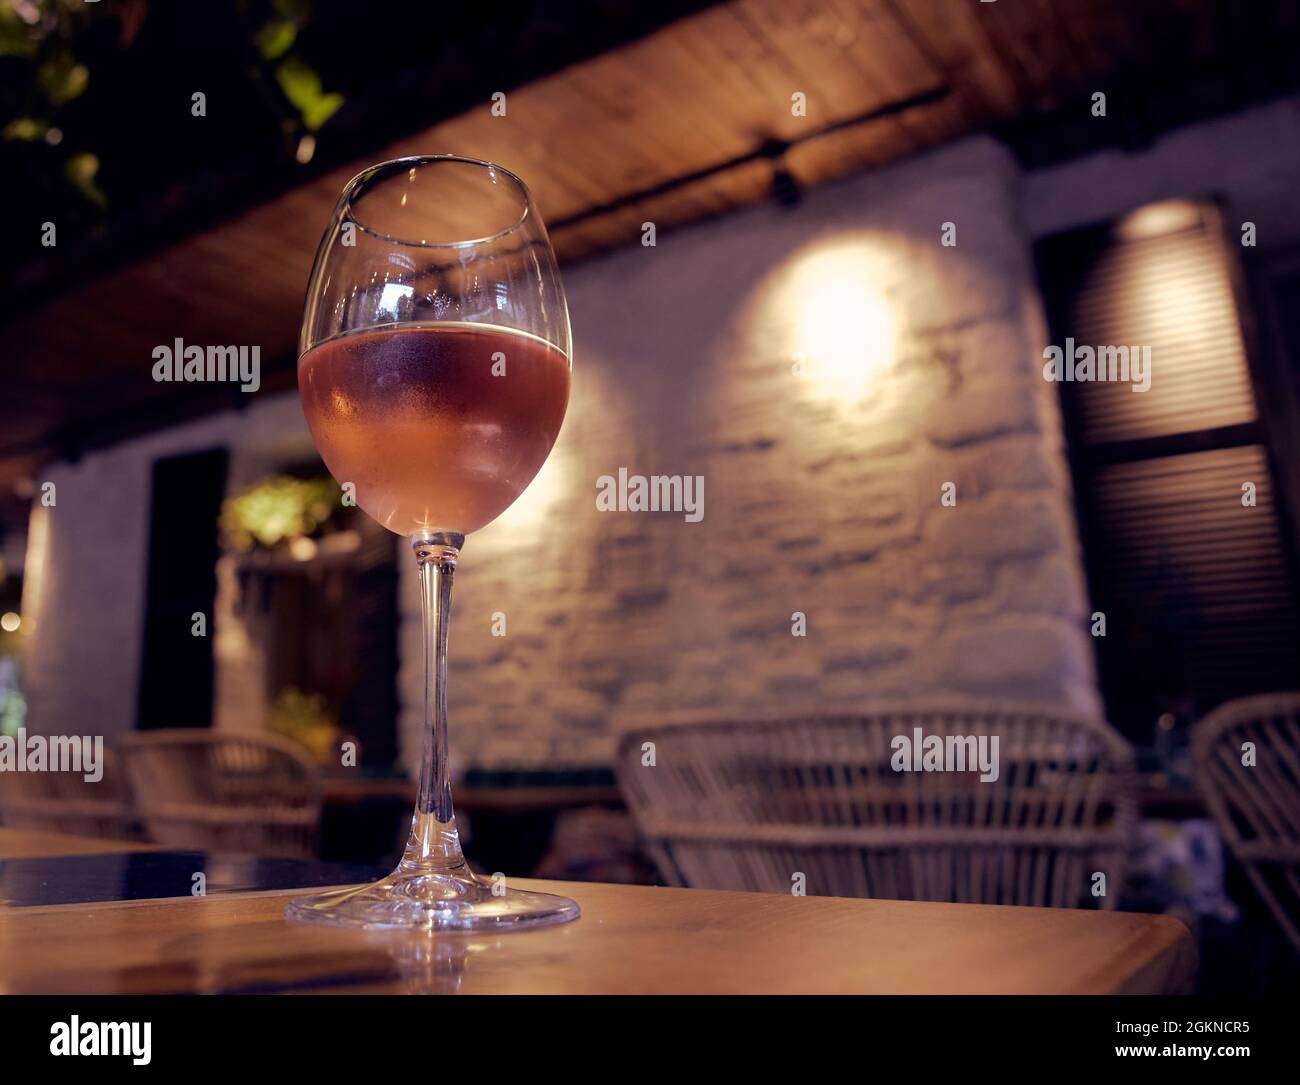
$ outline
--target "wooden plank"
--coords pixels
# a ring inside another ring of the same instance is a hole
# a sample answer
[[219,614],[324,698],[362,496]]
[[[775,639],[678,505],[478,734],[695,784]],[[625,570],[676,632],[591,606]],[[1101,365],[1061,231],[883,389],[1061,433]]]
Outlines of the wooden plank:
[[705,91],[713,106],[729,116],[734,130],[741,134],[748,150],[768,136],[790,141],[817,123],[820,94],[810,93],[807,118],[792,115],[792,94],[797,91],[809,92],[802,74],[796,79],[776,66],[731,9],[731,4],[714,9],[697,18],[710,20],[708,32],[684,22],[669,28],[683,50],[691,55],[704,72],[711,73],[711,88]]
[[885,105],[890,97],[875,74],[859,65],[842,44],[861,32],[828,4],[765,1],[734,5],[738,37],[748,45],[747,65],[766,67],[781,76],[785,87],[785,109],[789,112],[791,92],[798,90],[806,93],[808,112],[803,128],[821,128]]
[[882,165],[915,148],[916,144],[897,123],[887,119],[840,130],[796,146],[787,153],[786,159],[796,177],[805,185],[812,185],[859,169]]
[[1055,83],[1054,78],[1059,60],[1047,27],[1042,25],[1038,11],[1029,4],[996,3],[976,5],[980,28],[993,52],[1020,88],[1022,102],[1034,109],[1050,108]]
[[[832,103],[842,103],[840,109],[828,109],[818,127],[854,118],[891,103],[931,90],[942,82],[941,74],[923,58],[887,11],[877,4],[863,5],[842,0],[814,6],[799,14],[810,35],[796,55],[803,70],[825,71],[835,90],[826,95]],[[870,124],[875,138],[868,139],[860,134],[842,141],[838,169],[828,160],[826,172],[799,172],[806,184],[847,173],[857,166],[884,161],[883,154],[898,158],[915,150],[918,145],[900,116],[892,116]],[[819,152],[814,151],[805,158],[804,171]],[[860,153],[864,142],[871,148],[866,154]],[[786,24],[787,31],[794,37],[793,26]],[[829,145],[819,138],[824,153]]]
[[896,101],[914,96],[944,82],[943,71],[918,45],[883,0],[855,3],[850,0],[832,0],[853,31],[843,47],[863,72],[869,74],[882,99]]
[[626,123],[645,123],[645,117],[659,117],[667,125],[688,134],[699,150],[681,163],[682,172],[698,169],[716,159],[734,157],[747,149],[751,134],[736,126],[736,117],[720,106],[717,91],[700,95],[700,80],[710,74],[682,45],[680,40],[669,28],[654,35],[643,48],[628,49],[598,58],[588,66],[592,81],[600,84],[632,103]]
[[578,901],[584,916],[571,924],[530,932],[425,938],[289,924],[281,917],[289,892],[238,894],[156,901],[11,909],[0,924],[0,991],[7,993],[141,993],[267,991],[526,993],[1150,993],[1186,991],[1194,979],[1197,953],[1186,927],[1172,918],[1138,914],[792,896],[597,884],[519,881],[520,888],[562,893]]
[[978,4],[954,4],[949,0],[882,0],[903,31],[959,91],[971,125],[1012,116],[1023,106],[1024,92],[991,46],[977,11]]

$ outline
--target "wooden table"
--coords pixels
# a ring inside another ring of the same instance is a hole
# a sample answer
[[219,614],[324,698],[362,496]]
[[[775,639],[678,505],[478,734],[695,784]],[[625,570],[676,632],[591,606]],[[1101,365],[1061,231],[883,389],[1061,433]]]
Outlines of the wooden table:
[[[1174,993],[1192,988],[1197,953],[1186,927],[1171,918],[1137,914],[791,896],[596,884],[518,880],[519,887],[563,893],[579,901],[584,914],[576,923],[525,933],[428,937],[305,927],[285,923],[281,911],[295,891],[240,893],[191,898],[16,908],[0,911],[0,993],[330,992],[609,993]],[[31,853],[18,832],[0,829],[0,857]]]

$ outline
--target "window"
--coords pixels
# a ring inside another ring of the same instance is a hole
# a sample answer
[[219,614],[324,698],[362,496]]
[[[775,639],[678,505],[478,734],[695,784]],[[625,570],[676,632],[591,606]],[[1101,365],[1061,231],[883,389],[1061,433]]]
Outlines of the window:
[[1188,721],[1231,697],[1296,686],[1300,643],[1295,574],[1283,502],[1274,483],[1271,446],[1256,403],[1263,393],[1252,381],[1236,285],[1239,271],[1214,205],[1173,200],[1142,209],[1116,223],[1051,237],[1036,252],[1055,346],[1150,348],[1150,387],[1136,392],[1133,380],[1061,381],[1060,386],[1092,609],[1105,615],[1105,636],[1095,638],[1103,694],[1111,721],[1133,739],[1149,740],[1156,718],[1167,712]]

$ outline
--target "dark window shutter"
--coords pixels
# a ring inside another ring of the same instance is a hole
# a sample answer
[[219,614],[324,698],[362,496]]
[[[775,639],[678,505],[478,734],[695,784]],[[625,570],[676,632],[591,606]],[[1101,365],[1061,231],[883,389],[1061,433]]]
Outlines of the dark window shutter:
[[1152,346],[1152,384],[1147,392],[1135,392],[1129,384],[1100,382],[1075,387],[1082,439],[1089,445],[1143,439],[1255,422],[1257,416],[1231,281],[1220,242],[1202,227],[1164,236],[1111,244],[1101,251],[1070,302],[1067,332],[1080,344],[1148,345]]
[[[1230,697],[1297,686],[1300,637],[1294,576],[1250,373],[1234,287],[1234,270],[1215,208],[1208,205],[1182,205],[1174,228],[1133,236],[1131,222],[1063,234],[1040,243],[1038,259],[1055,344],[1151,346],[1151,387],[1145,393],[1119,382],[1060,383],[1060,395],[1067,428],[1093,609],[1106,614],[1106,637],[1096,639],[1105,702],[1113,721],[1134,738],[1148,739],[1156,717],[1164,711],[1191,717]],[[1244,483],[1254,483],[1254,507],[1243,504]]]
[[[213,649],[219,512],[225,489],[228,453],[222,448],[159,459],[153,464],[144,637],[137,708],[137,728],[146,729],[212,726],[214,687]],[[191,635],[196,611],[206,616],[206,636]]]

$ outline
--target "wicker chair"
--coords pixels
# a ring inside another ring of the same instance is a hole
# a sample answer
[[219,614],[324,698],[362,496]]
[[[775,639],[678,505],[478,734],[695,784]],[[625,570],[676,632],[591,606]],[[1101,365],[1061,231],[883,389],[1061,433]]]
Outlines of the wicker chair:
[[271,856],[315,857],[322,802],[319,773],[295,744],[276,736],[232,734],[184,729],[137,732],[122,742],[122,753],[140,815],[152,840],[175,847]]
[[103,749],[102,778],[94,782],[86,781],[82,772],[44,772],[0,773],[0,822],[9,827],[33,829],[112,839],[138,839],[141,835],[121,762],[113,750]]
[[[1108,724],[1034,710],[964,707],[889,708],[851,717],[790,718],[759,721],[680,720],[626,734],[620,744],[616,767],[621,787],[663,876],[674,885],[790,893],[796,873],[804,873],[808,894],[986,903],[1114,908],[1136,815],[1132,749]],[[925,736],[997,735],[1001,773],[995,782],[980,782],[978,772],[895,772],[890,739],[919,727]],[[1092,896],[1095,871],[1106,873],[1106,895]],[[643,742],[655,742],[655,767],[643,765]]]
[[[1230,849],[1296,949],[1300,953],[1300,692],[1258,695],[1229,701],[1215,709],[1196,725],[1192,739],[1193,768],[1198,788]],[[1255,765],[1243,765],[1243,743],[1254,744]]]

